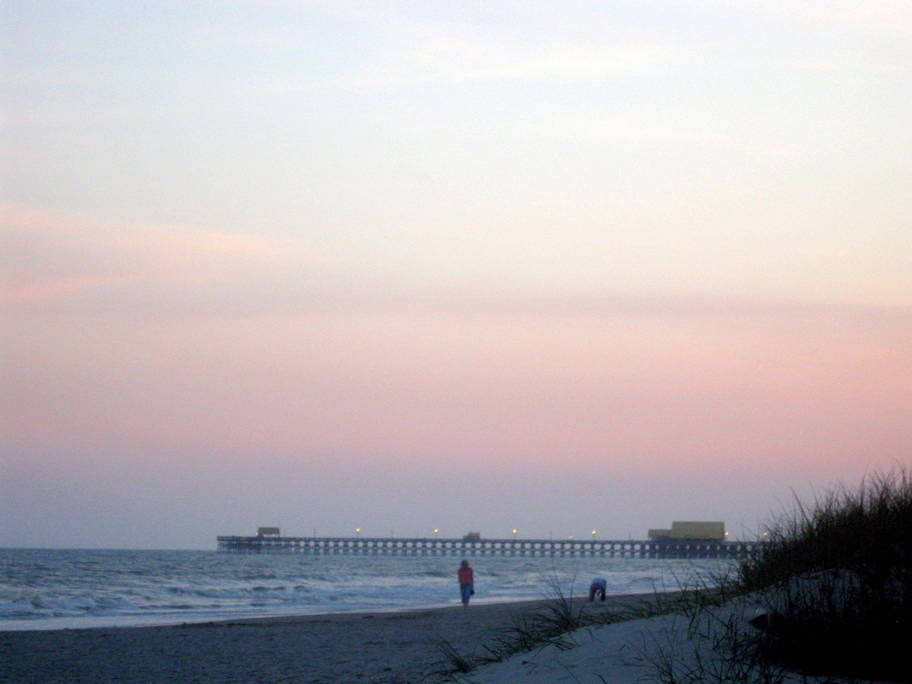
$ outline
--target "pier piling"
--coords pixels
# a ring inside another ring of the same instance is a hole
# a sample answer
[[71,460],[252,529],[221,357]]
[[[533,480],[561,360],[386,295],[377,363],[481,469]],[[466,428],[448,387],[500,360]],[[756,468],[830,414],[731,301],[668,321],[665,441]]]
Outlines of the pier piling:
[[408,555],[491,556],[587,556],[649,558],[745,558],[756,549],[758,542],[699,540],[606,540],[494,539],[359,537],[292,537],[258,535],[254,536],[217,536],[218,551],[229,553],[252,554],[268,553]]

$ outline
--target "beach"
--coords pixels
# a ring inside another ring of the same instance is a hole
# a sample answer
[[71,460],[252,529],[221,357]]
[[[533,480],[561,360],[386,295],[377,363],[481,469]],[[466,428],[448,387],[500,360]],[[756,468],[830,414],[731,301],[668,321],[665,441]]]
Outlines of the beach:
[[[169,626],[0,632],[0,682],[29,682],[45,684],[80,682],[293,682],[320,684],[355,682],[398,684],[439,681],[439,671],[448,665],[438,646],[444,639],[461,654],[479,654],[499,631],[510,627],[517,618],[542,610],[546,600],[421,609],[393,612],[369,612],[225,621]],[[585,605],[585,611],[621,611],[655,598],[649,595],[627,595]]]

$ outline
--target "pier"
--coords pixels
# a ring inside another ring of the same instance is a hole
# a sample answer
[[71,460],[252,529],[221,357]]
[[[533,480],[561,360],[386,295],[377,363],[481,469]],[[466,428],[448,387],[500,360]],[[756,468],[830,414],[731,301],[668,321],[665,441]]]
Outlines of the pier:
[[587,556],[645,558],[745,558],[755,551],[760,542],[701,540],[592,540],[514,539],[410,538],[356,537],[296,537],[265,535],[251,536],[217,536],[219,552],[246,554],[295,554],[390,555],[509,556],[545,556],[582,557]]

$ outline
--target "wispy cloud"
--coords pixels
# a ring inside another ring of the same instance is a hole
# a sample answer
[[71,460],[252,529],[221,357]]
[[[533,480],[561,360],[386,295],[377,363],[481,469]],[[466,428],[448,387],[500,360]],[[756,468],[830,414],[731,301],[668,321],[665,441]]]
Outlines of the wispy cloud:
[[0,240],[3,244],[2,300],[8,303],[72,299],[99,289],[113,290],[139,285],[178,285],[195,286],[218,283],[227,284],[268,272],[281,272],[313,266],[317,263],[316,251],[302,240],[269,238],[260,235],[227,233],[192,226],[120,223],[11,204],[0,205]]
[[[889,0],[864,4],[855,1],[783,3],[754,2],[730,3],[713,0],[678,0],[672,3],[622,3],[612,6],[579,4],[554,6],[509,2],[488,3],[479,8],[403,2],[380,3],[349,0],[328,3],[320,0],[308,3],[312,9],[363,29],[386,45],[382,51],[365,53],[371,58],[353,62],[349,69],[333,75],[275,79],[270,86],[277,90],[301,90],[319,88],[360,88],[498,80],[575,82],[595,80],[619,75],[652,73],[690,61],[710,63],[762,59],[807,61],[802,51],[795,55],[782,54],[783,44],[770,55],[750,33],[759,23],[782,29],[801,25],[826,29],[837,27],[854,35],[872,31],[890,35],[906,35],[912,31],[912,11],[907,3]],[[856,67],[868,60],[855,58]],[[874,68],[884,68],[875,58]],[[728,24],[727,34],[718,30]]]
[[771,2],[767,0],[746,0],[734,3],[723,0],[675,0],[674,4],[722,17],[738,16],[752,18],[759,21],[771,20],[787,22],[793,25],[827,27],[839,26],[845,29],[860,31],[875,31],[879,33],[897,35],[907,35],[912,32],[912,6],[904,0],[803,0],[799,2]]
[[364,276],[357,262],[329,255],[304,240],[222,232],[190,226],[120,224],[7,204],[0,210],[0,230],[4,254],[1,302],[7,312],[87,315],[126,318],[154,315],[158,317],[211,317],[292,316],[326,314],[476,318],[612,319],[677,317],[728,320],[743,318],[760,319],[853,321],[867,324],[912,326],[912,310],[907,306],[871,306],[832,300],[808,300],[727,294],[615,293],[540,294],[526,290],[480,291],[469,281],[452,288],[429,289],[420,283],[383,281],[379,276]]
[[602,15],[600,30],[584,22],[558,27],[547,19],[547,11],[524,12],[522,7],[511,8],[509,3],[500,3],[478,12],[435,6],[422,7],[407,3],[366,3],[349,1],[310,4],[339,20],[363,27],[386,45],[367,60],[354,62],[348,70],[325,77],[278,78],[272,84],[276,90],[297,90],[317,88],[357,88],[499,80],[576,81],[641,71],[656,63],[671,59],[678,51],[675,41],[660,40],[626,29],[622,22],[610,22]]

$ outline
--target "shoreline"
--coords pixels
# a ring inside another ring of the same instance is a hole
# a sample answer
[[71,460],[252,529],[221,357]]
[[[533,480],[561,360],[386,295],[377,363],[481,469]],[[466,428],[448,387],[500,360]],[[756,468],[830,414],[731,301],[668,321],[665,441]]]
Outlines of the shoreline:
[[[396,684],[434,681],[434,673],[446,665],[439,645],[444,641],[463,654],[482,653],[485,645],[518,619],[534,613],[555,599],[528,600],[425,608],[234,619],[162,626],[0,631],[0,681],[47,683],[112,681],[125,682],[157,682],[184,681],[207,682],[294,681],[322,684],[357,681]],[[659,593],[610,595],[605,602],[588,603],[584,597],[572,599],[592,611],[621,611],[656,599]]]
[[[33,620],[13,620],[6,621],[20,626],[10,628],[0,620],[0,634],[8,632],[44,632],[101,629],[139,629],[157,627],[173,627],[217,623],[245,623],[259,621],[292,621],[304,618],[312,618],[330,616],[356,616],[364,614],[374,614],[399,613],[415,611],[445,610],[453,608],[461,608],[461,604],[455,602],[446,604],[431,604],[403,607],[393,607],[336,611],[331,610],[315,612],[297,613],[291,612],[259,615],[211,616],[186,620],[176,616],[159,621],[127,623],[131,619],[135,620],[137,616],[97,616],[70,618],[58,618],[63,624],[72,619],[73,623],[62,626],[41,626],[40,623],[47,622],[47,617]],[[473,601],[472,608],[491,605],[502,606],[545,603],[554,599],[542,598],[490,599],[481,598]],[[657,593],[667,595],[677,590],[655,592],[636,592],[609,595],[607,599],[634,596],[652,596]],[[81,625],[77,622],[93,620],[101,621],[114,620],[109,624],[89,624]],[[119,620],[127,624],[116,624]],[[31,622],[40,626],[29,626]]]
[[[466,610],[474,612],[484,611],[489,609],[499,611],[513,607],[523,611],[530,609],[537,609],[559,599],[543,597],[539,598],[500,599],[490,600],[481,599],[473,601],[467,610],[460,603],[380,609],[314,613],[287,615],[262,616],[208,620],[201,623],[178,623],[158,626],[191,626],[195,624],[247,624],[295,622],[311,618],[362,618],[366,616],[397,615],[414,613],[433,614],[445,611],[462,612]],[[657,595],[668,596],[679,592],[675,590],[666,592],[639,592],[627,594],[611,594],[606,597],[605,605],[610,603],[614,606],[614,598],[623,603],[626,599],[642,601],[652,599]],[[575,602],[587,601],[587,597],[581,594],[570,598]]]

